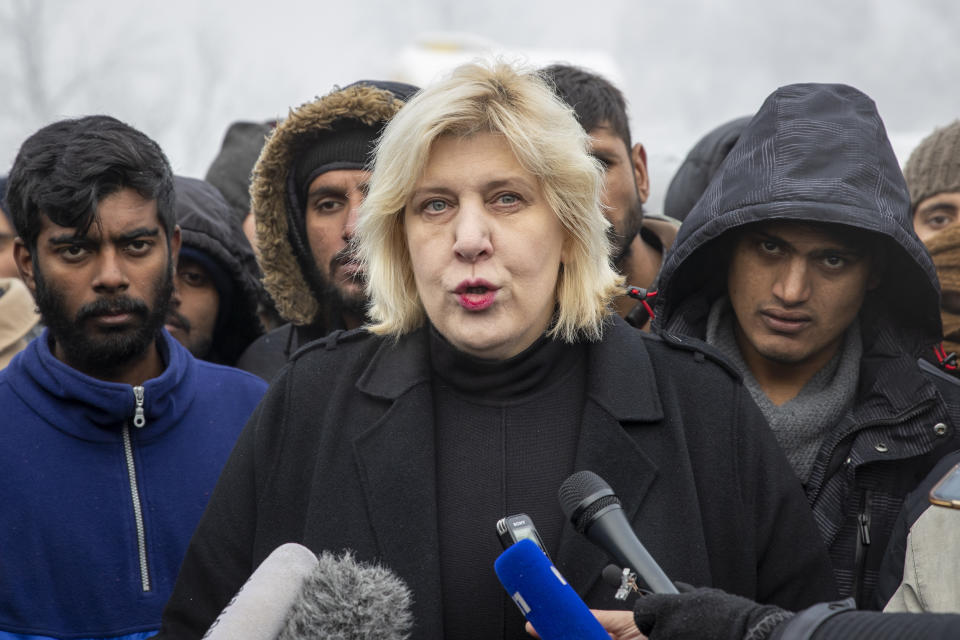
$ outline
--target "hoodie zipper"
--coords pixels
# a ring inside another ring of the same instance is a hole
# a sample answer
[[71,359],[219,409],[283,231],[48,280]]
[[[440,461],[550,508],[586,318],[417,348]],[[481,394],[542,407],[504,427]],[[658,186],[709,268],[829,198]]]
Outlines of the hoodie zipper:
[[[122,433],[126,463],[128,474],[137,535],[137,541],[142,591],[147,592],[151,591],[151,584],[148,566],[145,535],[141,501],[137,483],[136,468],[133,453],[133,448],[129,425],[124,425]],[[132,421],[134,426],[139,429],[145,426],[146,422],[144,411],[144,386],[134,386],[133,391],[136,404],[134,417]]]

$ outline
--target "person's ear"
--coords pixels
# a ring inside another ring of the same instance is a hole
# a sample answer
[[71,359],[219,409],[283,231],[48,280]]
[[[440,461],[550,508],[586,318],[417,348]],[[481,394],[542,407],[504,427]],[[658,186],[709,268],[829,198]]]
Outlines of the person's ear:
[[645,149],[641,143],[636,143],[630,150],[630,158],[638,195],[641,203],[645,203],[649,196],[650,189],[648,172],[647,167],[647,159]]
[[17,237],[14,243],[14,259],[21,279],[26,285],[34,296],[36,296],[36,288],[33,257],[30,251],[21,238]]

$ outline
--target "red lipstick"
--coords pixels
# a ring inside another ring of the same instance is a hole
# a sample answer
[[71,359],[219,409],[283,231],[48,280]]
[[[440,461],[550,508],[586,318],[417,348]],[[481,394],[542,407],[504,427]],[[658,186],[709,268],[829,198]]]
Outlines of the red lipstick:
[[458,296],[458,302],[463,308],[469,311],[480,311],[489,308],[494,302],[497,294],[498,288],[487,281],[482,279],[463,280],[454,291]]

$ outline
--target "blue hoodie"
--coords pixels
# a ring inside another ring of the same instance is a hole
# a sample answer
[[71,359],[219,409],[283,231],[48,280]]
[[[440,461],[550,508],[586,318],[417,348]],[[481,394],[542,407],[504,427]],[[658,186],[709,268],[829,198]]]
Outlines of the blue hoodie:
[[47,332],[35,340],[0,373],[0,427],[4,436],[0,452],[0,521],[4,526],[0,551],[0,638],[144,638],[157,628],[188,542],[235,440],[266,388],[265,382],[245,372],[197,360],[164,330],[158,343],[166,368],[161,375],[144,383],[140,403],[133,386],[96,380],[60,362],[50,351]]

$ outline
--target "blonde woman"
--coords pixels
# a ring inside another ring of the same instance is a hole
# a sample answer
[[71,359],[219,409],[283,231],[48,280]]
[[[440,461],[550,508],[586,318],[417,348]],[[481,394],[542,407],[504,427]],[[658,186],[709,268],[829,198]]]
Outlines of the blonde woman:
[[605,220],[599,208],[600,168],[586,150],[588,140],[571,112],[538,76],[504,65],[469,65],[414,97],[389,124],[377,148],[373,177],[356,234],[368,279],[371,326],[313,343],[299,352],[276,381],[241,438],[190,549],[164,622],[167,637],[199,637],[262,559],[282,542],[297,541],[315,551],[353,549],[361,560],[380,562],[402,577],[412,589],[415,638],[526,638],[521,614],[497,582],[492,566],[501,549],[493,527],[498,518],[522,511],[531,516],[559,569],[592,607],[615,607],[614,590],[599,579],[608,558],[564,521],[556,497],[561,482],[575,470],[592,469],[613,485],[643,542],[674,580],[718,586],[747,596],[796,608],[833,596],[832,574],[801,491],[759,413],[735,377],[699,346],[654,339],[625,325],[609,308],[622,283],[610,266]]

